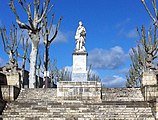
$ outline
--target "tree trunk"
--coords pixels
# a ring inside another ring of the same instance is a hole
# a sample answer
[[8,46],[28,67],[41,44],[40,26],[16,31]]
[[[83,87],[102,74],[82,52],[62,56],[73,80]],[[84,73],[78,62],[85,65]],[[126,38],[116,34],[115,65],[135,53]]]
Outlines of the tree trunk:
[[[25,78],[24,80],[25,74],[25,70],[26,58],[23,58],[22,66],[21,73],[22,73],[21,78],[21,83],[20,81],[21,88],[24,88],[24,82]],[[28,86],[27,87],[28,89]]]
[[48,71],[48,67],[49,57],[49,47],[47,43],[45,46],[45,48],[44,61],[44,67],[45,71]]
[[39,37],[39,33],[35,34],[31,34],[30,36],[32,41],[32,50],[30,56],[30,66],[29,81],[29,88],[35,88],[36,86],[36,63],[38,50],[38,46],[40,38]]
[[[48,71],[48,67],[49,57],[49,45],[47,44],[45,45],[45,49],[44,62],[44,67],[46,74]],[[49,77],[50,76],[47,76],[47,73],[46,76],[44,76],[45,82],[45,88],[48,88],[49,84],[48,86],[49,81],[48,83]]]

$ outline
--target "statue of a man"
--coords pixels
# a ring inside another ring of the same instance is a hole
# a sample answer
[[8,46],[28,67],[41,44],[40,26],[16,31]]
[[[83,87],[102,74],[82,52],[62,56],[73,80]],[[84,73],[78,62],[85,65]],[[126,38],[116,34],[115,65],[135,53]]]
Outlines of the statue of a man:
[[79,27],[77,29],[75,37],[76,41],[76,47],[75,51],[78,52],[85,52],[86,50],[84,44],[85,46],[86,32],[86,31],[81,21],[79,23]]

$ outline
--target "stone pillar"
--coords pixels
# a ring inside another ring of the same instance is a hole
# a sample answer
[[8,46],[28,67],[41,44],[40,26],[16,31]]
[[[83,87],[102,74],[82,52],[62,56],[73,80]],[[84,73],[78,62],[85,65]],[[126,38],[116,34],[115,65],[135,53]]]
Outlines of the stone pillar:
[[157,79],[156,75],[154,71],[145,71],[144,73],[143,71],[142,78],[142,84],[141,82],[142,86],[151,85],[157,85]]
[[83,82],[87,81],[87,59],[88,53],[86,52],[74,52],[73,55],[73,64],[72,77],[72,81],[77,82]]
[[142,73],[141,86],[141,88],[145,101],[150,101],[157,97],[158,95],[157,87],[158,89],[157,84],[157,79],[156,75],[154,71],[146,71]]
[[141,90],[144,97],[144,100],[149,102],[152,109],[152,111],[156,119],[157,120],[158,120],[158,97],[157,99],[158,95],[158,91],[157,80],[156,73],[153,71],[145,71],[144,73],[143,71],[141,82]]
[[21,87],[20,84],[20,76],[18,72],[13,72],[9,73],[10,72],[6,73],[7,83],[7,85],[15,86],[19,88]]

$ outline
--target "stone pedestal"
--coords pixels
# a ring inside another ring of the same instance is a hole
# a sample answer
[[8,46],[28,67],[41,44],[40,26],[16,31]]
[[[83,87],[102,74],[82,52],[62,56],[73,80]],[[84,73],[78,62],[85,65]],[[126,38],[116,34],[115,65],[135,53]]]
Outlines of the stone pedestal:
[[88,53],[86,52],[74,52],[73,55],[73,64],[72,77],[72,81],[75,82],[83,82],[87,81],[87,59]]
[[157,79],[156,75],[154,71],[145,71],[142,73],[141,86],[141,90],[143,95],[145,99],[145,101],[150,101],[154,99],[158,96],[158,91],[157,90],[158,88],[157,83]]
[[156,75],[154,71],[145,71],[144,73],[143,71],[142,78],[142,86],[149,85],[157,85],[157,79]]
[[158,94],[158,86],[156,85],[146,85],[142,87],[141,90],[144,97],[145,102],[146,101],[150,101],[156,98],[157,98]]
[[152,109],[153,115],[154,115],[156,120],[158,119],[158,97],[157,99],[158,95],[158,92],[157,79],[156,75],[154,71],[145,71],[144,73],[143,71],[142,78],[141,86],[142,84],[141,88],[142,86],[141,90],[144,97],[144,100],[149,102]]
[[18,72],[11,73],[7,72],[9,73],[6,73],[7,83],[7,85],[15,86],[19,88],[20,88],[20,76]]
[[57,83],[57,95],[59,102],[74,102],[72,101],[77,102],[101,102],[101,83],[96,81],[79,82],[69,81],[61,81]]

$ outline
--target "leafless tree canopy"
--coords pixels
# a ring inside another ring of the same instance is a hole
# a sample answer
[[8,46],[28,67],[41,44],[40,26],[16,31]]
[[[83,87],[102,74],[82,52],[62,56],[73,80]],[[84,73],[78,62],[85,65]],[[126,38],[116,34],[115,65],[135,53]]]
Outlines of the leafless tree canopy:
[[150,17],[154,23],[155,26],[158,27],[158,14],[157,7],[156,2],[157,4],[156,0],[150,0],[153,2],[151,2],[153,7],[153,11],[149,9],[149,8],[146,3],[145,0],[141,0],[141,1],[144,6]]
[[149,5],[147,5],[145,0],[141,0],[142,3],[145,8],[145,9],[152,20],[153,21],[154,29],[153,31],[151,26],[147,34],[144,26],[142,28],[140,33],[139,29],[138,32],[140,39],[140,44],[142,45],[138,45],[137,49],[132,48],[133,53],[134,54],[129,56],[131,56],[132,64],[129,71],[128,75],[126,76],[127,80],[127,84],[125,84],[129,87],[133,87],[137,86],[136,83],[138,83],[137,81],[139,80],[139,85],[141,84],[141,80],[140,80],[142,72],[147,70],[156,70],[158,69],[156,65],[155,67],[154,61],[158,56],[157,57],[158,47],[157,33],[158,23],[158,16],[157,5],[157,1],[155,0],[151,0],[151,4],[152,4],[153,9],[152,11],[149,7]]
[[[26,0],[20,0],[18,1],[21,6],[25,12],[26,15],[28,19],[28,22],[25,23],[21,21],[20,16],[19,16],[14,3],[14,0],[10,0],[10,7],[14,14],[16,18],[16,21],[20,28],[28,31],[28,34],[32,42],[32,50],[30,56],[30,67],[29,82],[30,88],[37,87],[35,86],[36,78],[36,63],[38,51],[38,47],[40,39],[40,31],[43,29],[44,25],[46,29],[47,25],[47,21],[48,23],[47,17],[53,6],[54,5],[50,5],[50,0],[45,0],[45,3],[44,1],[42,6],[40,0],[33,0],[33,6],[32,3],[27,4]],[[57,33],[55,33],[54,36],[49,42],[53,41],[54,40],[51,40],[55,38]],[[60,24],[60,21],[58,25],[57,26],[57,30],[56,30],[57,32]],[[49,34],[49,31],[45,31],[45,34]],[[51,26],[52,26],[51,24],[50,28],[51,30]],[[27,24],[28,23],[30,24]]]
[[[140,44],[136,47],[138,48],[132,48],[132,54],[130,54],[131,59],[132,63],[132,64],[129,70],[129,74],[126,76],[127,80],[127,86],[132,87],[134,87],[140,85],[141,81],[141,75],[143,71],[157,70],[158,69],[156,65],[155,66],[154,61],[158,56],[157,57],[158,47],[158,43],[156,33],[157,35],[157,27],[155,26],[153,31],[151,27],[150,28],[148,31],[148,33],[146,36],[146,31],[144,25],[141,30],[141,33],[138,29],[138,33],[140,38]],[[154,35],[152,34],[153,32],[154,34]]]
[[42,35],[44,42],[45,49],[44,52],[44,68],[46,72],[48,69],[49,55],[49,49],[51,44],[54,40],[56,38],[59,28],[62,18],[61,16],[60,21],[59,19],[58,23],[56,27],[55,32],[53,28],[54,19],[54,15],[53,13],[50,24],[48,24],[48,17],[46,16],[43,21],[44,25],[43,23]]
[[11,25],[13,26],[10,28],[10,31],[9,36],[7,36],[7,32],[6,28],[0,28],[0,33],[1,35],[4,48],[4,50],[9,56],[9,63],[12,64],[16,64],[17,62],[16,58],[17,56],[17,52],[18,46],[22,37],[22,33],[20,36],[20,38],[18,38],[18,34],[17,29],[15,25]]
[[[22,7],[26,13],[28,18],[29,25],[26,25],[28,24],[22,22],[17,12],[14,4],[14,0],[10,0],[10,7],[15,15],[16,17],[16,21],[20,27],[20,28],[29,30],[32,33],[36,33],[36,31],[40,31],[42,29],[43,25],[42,21],[45,16],[49,13],[53,6],[52,4],[49,9],[50,0],[46,0],[43,4],[42,10],[40,10],[40,0],[36,0],[32,1],[34,2],[33,6],[34,4],[34,11],[32,14],[31,9],[31,3],[29,4],[25,1],[27,0],[19,0],[19,2]],[[41,24],[40,26],[38,25]]]

